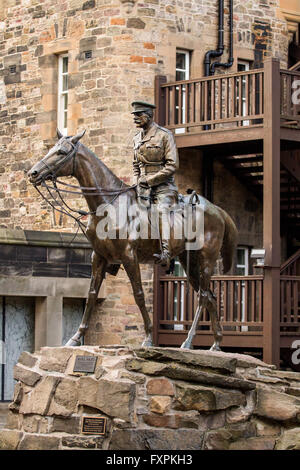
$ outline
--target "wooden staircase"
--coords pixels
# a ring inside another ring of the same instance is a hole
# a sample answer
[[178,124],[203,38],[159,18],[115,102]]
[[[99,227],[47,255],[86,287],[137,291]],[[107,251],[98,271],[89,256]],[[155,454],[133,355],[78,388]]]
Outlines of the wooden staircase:
[[[292,225],[295,229],[300,227],[300,156],[299,152],[293,151],[282,151],[280,182],[280,199],[281,217],[284,224]],[[255,194],[259,201],[263,200],[263,154],[249,154],[249,155],[223,157],[222,162],[227,169],[239,179],[251,192]]]

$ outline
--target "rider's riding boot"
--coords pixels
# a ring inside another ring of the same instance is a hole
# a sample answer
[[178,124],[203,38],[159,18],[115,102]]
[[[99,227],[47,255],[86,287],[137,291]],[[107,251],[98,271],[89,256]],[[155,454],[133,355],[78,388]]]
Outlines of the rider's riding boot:
[[159,254],[155,254],[153,255],[155,259],[155,263],[160,265],[168,270],[170,266],[171,258],[169,248],[169,244],[168,240],[162,240],[162,252]]

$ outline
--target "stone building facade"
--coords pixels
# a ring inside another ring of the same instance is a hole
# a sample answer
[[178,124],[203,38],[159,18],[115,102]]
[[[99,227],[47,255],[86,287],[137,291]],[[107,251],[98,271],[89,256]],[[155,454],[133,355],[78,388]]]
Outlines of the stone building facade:
[[[46,263],[45,270],[35,275],[37,282],[45,283],[45,278],[68,278],[56,267],[65,263],[66,258],[65,245],[53,241],[54,232],[75,232],[73,221],[53,211],[39,196],[27,180],[26,171],[47,152],[56,140],[56,129],[58,125],[59,65],[62,55],[68,58],[68,73],[67,134],[72,135],[83,129],[87,130],[82,142],[93,150],[124,182],[132,184],[132,138],[136,131],[132,121],[130,104],[135,98],[154,102],[154,81],[156,75],[166,75],[169,82],[176,79],[176,50],[189,51],[190,65],[189,78],[204,76],[203,60],[207,50],[217,48],[218,0],[148,0],[144,2],[137,0],[1,0],[0,5],[0,227],[4,234],[1,242],[4,247],[0,269],[3,279],[10,275],[10,286],[17,285],[20,277],[32,277],[32,267],[24,273],[18,269],[25,260],[11,259],[9,254],[17,246],[29,246],[29,253],[32,246],[57,247],[57,258],[38,260],[35,263]],[[280,8],[279,0],[234,1],[234,63],[230,71],[237,71],[239,61],[249,62],[250,67],[259,67],[265,57],[272,56],[279,59],[283,67],[287,67],[288,45],[293,32]],[[142,326],[124,270],[117,277],[107,276],[105,293],[94,316],[87,340],[88,344],[138,343],[142,336]],[[241,245],[260,246],[262,231],[262,208],[255,196],[224,168],[221,162],[214,162],[214,203],[226,209],[234,218],[239,228]],[[203,163],[200,151],[180,151],[180,168],[177,175],[179,190],[184,193],[189,186],[203,192]],[[72,277],[83,283],[88,281],[86,254],[90,250],[81,237],[78,246],[71,244],[69,248],[82,250],[78,269]],[[152,268],[144,266],[143,278],[147,293],[148,305],[152,309]],[[228,56],[229,45],[228,20],[228,7],[225,1],[225,44],[224,57]],[[69,196],[69,205],[78,208],[85,208],[84,198]],[[50,233],[40,245],[34,234],[39,232]],[[60,336],[50,341],[46,345],[58,345]],[[62,322],[63,312],[61,306],[57,321]],[[36,292],[27,290],[26,294],[36,298]],[[9,295],[13,295],[13,286]]]

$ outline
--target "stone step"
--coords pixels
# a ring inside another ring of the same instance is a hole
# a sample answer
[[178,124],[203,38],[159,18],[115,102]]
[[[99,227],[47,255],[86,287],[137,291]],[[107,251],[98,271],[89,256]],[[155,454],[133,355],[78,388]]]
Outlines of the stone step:
[[9,403],[5,402],[0,402],[0,429],[3,429],[6,423],[7,416],[8,412],[8,409]]

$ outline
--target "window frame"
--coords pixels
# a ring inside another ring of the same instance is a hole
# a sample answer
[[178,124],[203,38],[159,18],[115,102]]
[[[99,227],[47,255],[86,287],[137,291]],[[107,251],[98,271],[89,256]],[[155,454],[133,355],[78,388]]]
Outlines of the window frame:
[[[243,59],[238,59],[237,62],[237,72],[246,72],[250,70],[250,61]],[[246,90],[246,82],[244,78],[243,77],[241,81],[242,91],[242,115],[246,117],[246,98],[245,94]],[[244,126],[249,126],[250,123],[248,119],[242,122],[243,127]],[[236,102],[237,100],[237,109],[239,109],[239,93],[237,93]],[[244,70],[239,70],[239,65],[245,66]]]
[[[249,248],[250,247],[241,245],[237,247],[237,253],[239,250],[244,252],[245,259],[245,263],[243,264],[238,264],[238,261],[236,264],[235,268],[238,269],[243,269],[246,271],[240,276],[248,276],[249,274]],[[238,260],[238,255],[237,258]]]
[[[58,56],[58,93],[57,116],[57,126],[60,131],[63,135],[67,136],[68,128],[67,124],[66,126],[64,125],[68,123],[68,91],[69,93],[68,85],[68,81],[69,69],[68,71],[69,60],[68,53],[63,53]],[[63,89],[64,79],[65,75],[67,78],[67,89],[65,90]],[[67,70],[65,73],[63,70],[64,61],[67,57]],[[67,96],[67,106],[65,106],[65,96]]]
[[[191,51],[185,49],[181,49],[177,48],[176,51],[175,73],[175,75],[176,81],[180,81],[182,80],[177,80],[177,72],[184,72],[185,76],[184,80],[189,80],[190,78],[190,73],[191,55]],[[181,109],[182,117],[182,123],[185,123],[185,119],[186,99],[186,94],[185,89],[186,88],[182,87],[182,105]],[[184,69],[177,68],[177,54],[184,54],[185,56],[186,68]],[[185,132],[185,128],[177,128],[176,130],[175,128],[175,133],[179,134]],[[179,114],[179,106],[176,106],[176,110]],[[176,87],[176,91],[178,91],[180,87]]]

